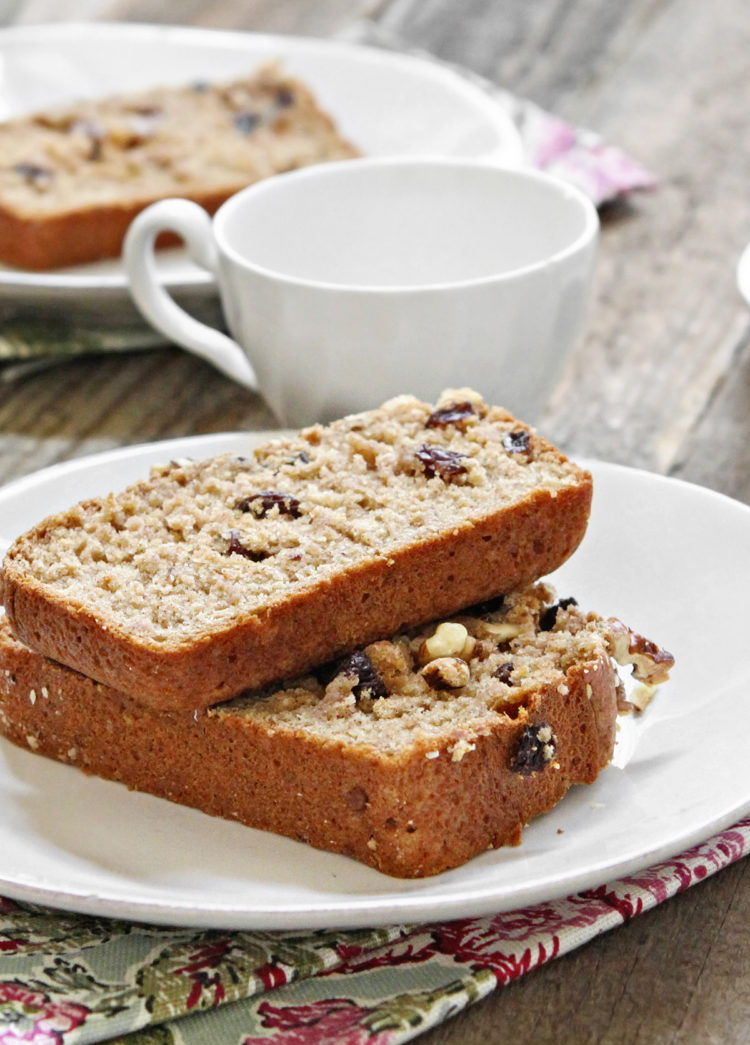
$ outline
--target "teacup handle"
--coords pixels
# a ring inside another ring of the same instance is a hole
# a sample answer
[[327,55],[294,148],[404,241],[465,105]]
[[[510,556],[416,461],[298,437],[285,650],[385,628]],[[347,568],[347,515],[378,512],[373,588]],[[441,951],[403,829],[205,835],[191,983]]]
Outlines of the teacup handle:
[[123,245],[123,259],[133,299],[145,318],[164,335],[212,364],[229,377],[253,391],[257,390],[256,376],[243,350],[232,338],[192,317],[174,301],[161,284],[155,261],[155,240],[164,231],[175,231],[185,242],[190,259],[213,274],[218,275],[218,253],[213,235],[211,218],[204,209],[192,201],[174,198],[156,202],[142,211],[129,226]]

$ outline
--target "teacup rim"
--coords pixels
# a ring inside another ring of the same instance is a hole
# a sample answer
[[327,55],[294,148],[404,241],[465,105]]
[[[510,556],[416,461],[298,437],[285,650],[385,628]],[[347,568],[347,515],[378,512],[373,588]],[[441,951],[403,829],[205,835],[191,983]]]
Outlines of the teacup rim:
[[[388,157],[379,156],[356,158],[317,164],[282,173],[247,186],[226,200],[213,216],[213,228],[219,252],[243,269],[283,285],[338,292],[344,294],[424,294],[510,283],[560,264],[575,255],[584,252],[598,236],[600,225],[597,209],[590,197],[579,187],[554,174],[527,166],[521,167],[500,165],[489,159],[435,156],[408,156]],[[280,181],[309,179],[336,176],[353,165],[358,168],[448,168],[497,172],[515,181],[534,181],[556,190],[561,199],[572,200],[581,207],[583,221],[581,231],[569,244],[537,261],[495,274],[462,280],[406,284],[354,284],[299,277],[253,262],[230,245],[222,233],[233,212],[250,195],[263,195],[275,190]]]

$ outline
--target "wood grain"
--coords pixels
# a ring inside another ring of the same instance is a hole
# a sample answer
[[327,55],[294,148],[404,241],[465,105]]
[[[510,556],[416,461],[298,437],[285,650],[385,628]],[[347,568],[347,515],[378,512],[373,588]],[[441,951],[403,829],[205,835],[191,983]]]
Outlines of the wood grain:
[[[569,450],[698,481],[750,504],[750,311],[736,292],[735,267],[750,230],[750,107],[747,88],[750,47],[750,11],[745,0],[626,0],[616,5],[590,0],[465,0],[460,5],[448,0],[256,0],[240,5],[227,2],[96,0],[74,5],[57,0],[31,0],[2,7],[5,17],[20,22],[77,18],[130,19],[325,35],[345,33],[367,18],[408,44],[464,65],[621,145],[657,174],[659,188],[604,211],[595,294],[584,331],[539,427]],[[487,1042],[631,1045],[750,1042],[750,872],[744,860],[670,902],[524,978],[419,1039],[427,1045],[476,1045]],[[8,479],[52,462],[103,448],[156,438],[274,424],[263,403],[183,352],[167,349],[109,359],[80,360],[0,388],[0,478]]]

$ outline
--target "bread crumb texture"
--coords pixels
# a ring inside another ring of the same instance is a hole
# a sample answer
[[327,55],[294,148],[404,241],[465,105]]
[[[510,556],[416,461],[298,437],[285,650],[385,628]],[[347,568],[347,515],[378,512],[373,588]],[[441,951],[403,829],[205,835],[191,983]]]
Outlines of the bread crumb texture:
[[[644,663],[636,649],[643,640],[618,621],[582,610],[574,598],[557,599],[550,584],[539,583],[466,609],[447,622],[432,623],[391,639],[376,642],[297,679],[258,693],[246,694],[209,710],[210,715],[260,720],[268,730],[278,735],[302,730],[309,738],[369,750],[380,759],[402,760],[406,751],[421,750],[426,758],[446,756],[457,762],[475,750],[477,738],[491,734],[500,722],[531,722],[541,695],[556,694],[562,707],[581,670],[585,695],[590,700],[594,692],[585,672],[618,656],[620,665],[633,667],[636,679],[643,679]],[[451,657],[453,670],[437,680],[430,668],[447,658],[425,659],[425,647],[449,623],[466,635],[463,656]],[[652,688],[668,679],[674,657],[651,642],[648,673]],[[639,707],[617,680],[618,709],[622,714]],[[554,739],[543,723],[539,740],[543,746]],[[623,642],[623,633],[630,636],[629,651]]]
[[132,635],[164,646],[222,630],[240,617],[256,615],[288,598],[291,591],[303,595],[346,571],[374,562],[388,562],[392,557],[445,534],[460,533],[482,519],[510,509],[532,496],[551,496],[580,484],[585,474],[539,436],[499,408],[489,407],[469,389],[447,391],[434,409],[410,396],[397,397],[375,411],[303,430],[298,436],[272,441],[247,458],[230,454],[202,462],[176,460],[153,469],[150,479],[103,499],[86,502],[46,521],[15,544],[6,558],[5,573],[36,582],[63,600]]

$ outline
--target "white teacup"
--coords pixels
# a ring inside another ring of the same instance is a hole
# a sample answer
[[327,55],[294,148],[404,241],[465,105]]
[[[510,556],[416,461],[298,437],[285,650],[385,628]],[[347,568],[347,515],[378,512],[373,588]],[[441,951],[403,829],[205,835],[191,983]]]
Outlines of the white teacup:
[[[542,173],[454,159],[390,158],[355,160],[306,168],[256,183],[228,200],[212,219],[194,202],[172,199],[153,204],[135,219],[125,241],[124,258],[134,299],[146,318],[169,338],[201,356],[247,387],[259,390],[283,424],[295,427],[371,407],[406,391],[433,402],[443,388],[470,386],[527,420],[536,420],[581,326],[591,281],[598,229],[597,210],[579,190]],[[214,273],[231,337],[200,323],[178,307],[158,282],[153,256],[154,240],[165,229],[180,234],[192,259]]]

